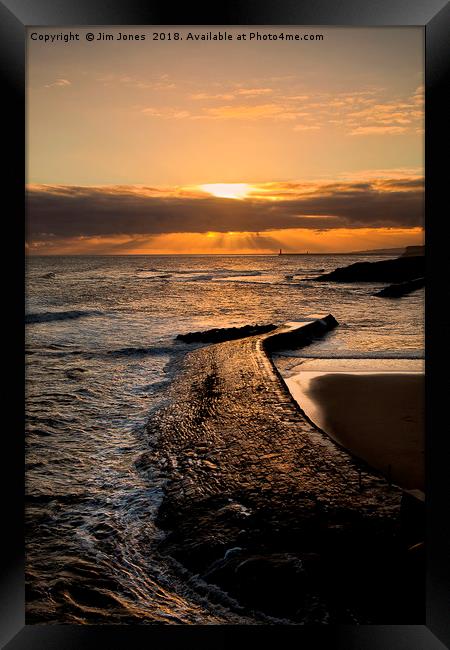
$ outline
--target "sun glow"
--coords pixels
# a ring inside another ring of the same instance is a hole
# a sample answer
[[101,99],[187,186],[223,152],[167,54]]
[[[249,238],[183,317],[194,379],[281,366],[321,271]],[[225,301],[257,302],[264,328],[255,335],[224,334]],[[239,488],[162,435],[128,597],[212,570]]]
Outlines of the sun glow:
[[251,185],[244,183],[225,183],[223,184],[206,184],[198,186],[200,189],[216,197],[234,199],[245,199],[253,189]]

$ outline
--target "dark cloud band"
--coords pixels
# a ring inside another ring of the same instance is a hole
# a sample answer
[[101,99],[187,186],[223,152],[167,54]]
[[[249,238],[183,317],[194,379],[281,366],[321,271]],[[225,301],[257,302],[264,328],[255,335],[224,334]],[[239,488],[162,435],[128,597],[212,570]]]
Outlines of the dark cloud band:
[[[342,183],[319,187],[313,192],[301,193],[302,185],[297,185],[300,194],[276,200],[248,199],[243,201],[210,197],[153,196],[125,187],[30,186],[27,192],[27,227],[29,240],[86,236],[139,235],[154,235],[172,233],[194,233],[239,231],[244,232],[261,232],[280,229],[303,228],[314,230],[327,230],[339,228],[410,228],[423,226],[424,198],[422,182],[416,179],[388,180],[379,183]],[[296,185],[289,184],[291,191]]]

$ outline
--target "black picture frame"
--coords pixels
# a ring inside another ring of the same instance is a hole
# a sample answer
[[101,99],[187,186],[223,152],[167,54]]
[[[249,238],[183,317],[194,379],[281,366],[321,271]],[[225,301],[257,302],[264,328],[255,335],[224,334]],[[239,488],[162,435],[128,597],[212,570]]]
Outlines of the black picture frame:
[[[156,648],[201,647],[257,644],[264,642],[308,648],[324,647],[351,650],[439,650],[450,644],[450,617],[448,613],[449,576],[449,474],[443,461],[448,451],[448,432],[445,427],[447,387],[443,379],[450,364],[448,344],[449,318],[441,310],[443,293],[441,285],[448,238],[444,229],[447,181],[448,104],[446,86],[450,64],[450,6],[443,0],[318,0],[307,2],[291,0],[232,0],[214,7],[188,4],[173,8],[169,3],[109,0],[4,0],[0,5],[1,85],[5,110],[4,131],[12,136],[10,147],[2,152],[8,168],[5,192],[10,200],[9,212],[5,216],[12,226],[4,245],[14,251],[13,282],[9,282],[5,297],[8,323],[12,324],[13,358],[7,377],[14,383],[17,401],[14,408],[8,404],[12,423],[3,430],[2,503],[3,524],[0,587],[0,646],[10,650],[115,647],[142,647],[149,644]],[[426,625],[364,626],[203,626],[119,626],[25,625],[23,505],[24,482],[23,399],[23,305],[24,253],[25,121],[24,95],[25,82],[26,28],[30,26],[140,25],[226,25],[423,26],[425,30],[426,56],[426,249],[428,277],[426,299],[427,545],[427,606]]]

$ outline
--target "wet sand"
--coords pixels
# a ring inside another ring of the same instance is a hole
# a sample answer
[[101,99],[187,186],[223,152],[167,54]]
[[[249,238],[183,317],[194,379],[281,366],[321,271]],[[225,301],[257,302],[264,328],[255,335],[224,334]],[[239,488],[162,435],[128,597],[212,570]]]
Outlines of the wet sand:
[[379,372],[375,373],[357,372],[352,373],[344,372],[329,373],[304,371],[285,380],[294,398],[310,420],[348,450],[404,488],[424,490],[424,375],[420,373]]

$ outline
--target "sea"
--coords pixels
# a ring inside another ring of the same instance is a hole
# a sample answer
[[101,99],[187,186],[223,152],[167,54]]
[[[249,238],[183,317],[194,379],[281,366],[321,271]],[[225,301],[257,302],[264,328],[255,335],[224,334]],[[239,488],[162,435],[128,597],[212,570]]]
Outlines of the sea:
[[165,404],[168,385],[178,371],[184,355],[195,346],[175,340],[178,334],[221,327],[314,320],[332,312],[340,326],[304,349],[281,352],[277,359],[283,372],[304,360],[339,360],[380,369],[420,363],[424,356],[424,294],[423,289],[399,300],[374,297],[379,284],[312,282],[312,277],[358,261],[376,261],[384,256],[302,255],[28,257],[26,272],[26,613],[28,624],[267,624],[264,614],[246,611],[224,593],[183,570],[177,563],[157,551],[164,534],[155,521],[167,479],[158,468],[139,461],[152,447],[146,425],[156,410]]

